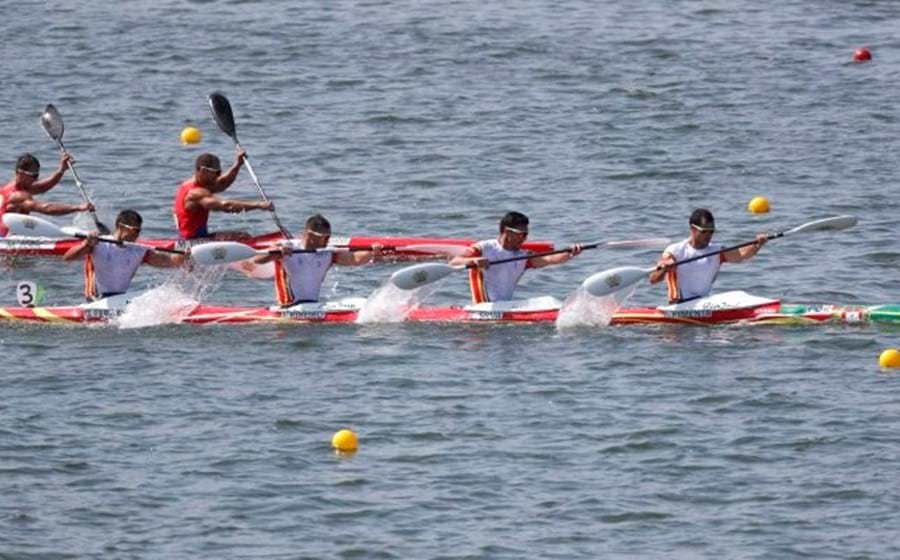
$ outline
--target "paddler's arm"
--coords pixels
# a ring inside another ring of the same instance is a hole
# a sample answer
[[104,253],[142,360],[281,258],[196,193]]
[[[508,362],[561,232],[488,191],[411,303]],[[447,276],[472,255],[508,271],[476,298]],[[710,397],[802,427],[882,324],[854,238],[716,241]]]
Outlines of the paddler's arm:
[[92,253],[97,243],[97,233],[90,233],[87,238],[77,245],[69,249],[63,256],[63,261],[71,261],[79,259],[88,254]]
[[281,254],[269,252],[265,254],[259,255],[253,258],[253,262],[256,264],[265,264],[275,260],[284,258],[293,254],[293,247],[290,242],[282,243],[272,243],[267,249],[269,251],[281,251]]
[[230,213],[238,213],[253,210],[270,210],[274,208],[274,204],[270,201],[245,201],[224,199],[212,194],[209,194],[194,201],[198,205],[208,210]]
[[582,252],[582,247],[580,244],[576,244],[571,247],[569,251],[565,253],[561,253],[554,255],[550,255],[539,257],[535,257],[528,260],[532,268],[542,268],[547,266],[558,265],[567,262]]
[[750,259],[758,253],[761,248],[768,240],[768,235],[764,233],[757,234],[757,236],[755,244],[750,245],[724,253],[723,255],[726,262],[735,263]]
[[50,190],[59,183],[68,167],[71,158],[68,153],[64,153],[61,157],[59,167],[49,176],[41,180],[36,181],[32,183],[28,190],[33,194],[41,194]]
[[474,263],[478,268],[487,269],[490,265],[489,260],[485,257],[481,256],[481,248],[477,245],[473,245],[462,255],[453,257],[448,264],[455,267],[457,266],[462,267]]
[[246,155],[246,151],[242,149],[238,149],[236,153],[235,160],[232,166],[224,173],[220,175],[216,181],[216,192],[221,192],[228,188],[235,180],[241,167],[243,166]]
[[648,279],[651,284],[659,283],[665,276],[669,266],[671,266],[675,261],[674,257],[668,253],[663,253],[657,264],[657,269],[648,275]]
[[77,205],[71,205],[67,204],[46,202],[30,199],[20,204],[20,208],[24,209],[26,213],[29,212],[35,212],[47,215],[64,215],[79,212],[89,211],[94,209],[93,205],[89,203],[84,203]]
[[145,263],[155,267],[164,268],[173,268],[181,266],[186,262],[187,256],[178,254],[169,254],[151,250],[147,252],[143,260]]
[[372,244],[372,251],[343,251],[334,253],[334,260],[335,264],[343,266],[357,266],[381,261],[382,255],[382,244]]

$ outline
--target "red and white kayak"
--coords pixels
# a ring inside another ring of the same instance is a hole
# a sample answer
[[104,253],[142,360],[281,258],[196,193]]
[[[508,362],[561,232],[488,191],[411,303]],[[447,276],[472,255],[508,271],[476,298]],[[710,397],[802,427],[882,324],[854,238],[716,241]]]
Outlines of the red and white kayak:
[[[473,244],[476,240],[413,237],[372,236],[356,236],[352,237],[331,237],[330,246],[338,248],[365,249],[374,244],[380,244],[385,247],[384,254],[388,257],[410,257],[439,254],[459,254],[465,248]],[[73,238],[61,239],[37,237],[10,236],[6,238],[0,238],[0,255],[60,256],[82,240]],[[141,239],[139,243],[163,249],[183,249],[191,245],[208,241],[204,240],[185,241],[172,239]],[[256,249],[262,249],[283,237],[278,231],[248,238],[242,242]],[[535,252],[553,251],[553,242],[530,241],[523,244],[523,249]]]
[[[648,308],[623,308],[616,311],[611,318],[611,325],[660,324],[706,325],[749,324],[788,324],[793,325],[827,323],[853,324],[879,322],[900,322],[900,305],[860,306],[814,305],[792,305],[747,294],[741,291],[733,291],[679,304]],[[180,310],[181,323],[198,324],[298,323],[347,323],[356,321],[366,298],[348,298],[329,302],[300,304],[291,308],[218,306],[201,304]],[[456,323],[547,323],[556,321],[562,304],[555,298],[547,296],[527,300],[459,306],[420,308],[410,311],[405,321]],[[14,307],[0,308],[0,321],[74,324],[110,322],[122,313],[127,303],[127,296],[117,296],[93,303],[67,307]]]

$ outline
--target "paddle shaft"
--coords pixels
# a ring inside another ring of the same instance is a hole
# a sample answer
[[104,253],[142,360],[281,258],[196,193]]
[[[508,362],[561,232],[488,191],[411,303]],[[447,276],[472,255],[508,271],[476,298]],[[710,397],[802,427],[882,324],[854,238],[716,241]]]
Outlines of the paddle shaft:
[[[755,240],[724,248],[714,252],[689,258],[679,261],[667,266],[660,266],[656,267],[655,271],[663,270],[707,258],[708,257],[717,255],[750,246],[759,243]],[[767,240],[772,240],[785,236],[784,231],[777,234],[771,234],[767,236]]]
[[[176,249],[171,249],[159,247],[155,247],[138,243],[102,237],[96,237],[97,241],[115,244],[121,246],[132,246],[144,248],[153,251],[176,254],[183,255],[187,255],[187,251]],[[76,233],[74,237],[85,240],[90,237],[84,234]]]
[[[569,253],[572,251],[573,247],[568,247],[568,248],[545,252],[541,253],[537,253],[506,258],[493,261],[489,261],[490,265],[494,265],[501,264],[534,258],[538,258],[546,256],[550,256],[558,254]],[[593,244],[582,245],[582,250],[594,249],[604,244],[602,243],[591,243]],[[478,265],[474,262],[465,265],[464,268],[469,269],[476,268]]]
[[[84,201],[93,205],[93,203],[88,196],[81,180],[77,172],[74,162],[71,158],[66,149],[61,138],[54,138],[62,154],[69,155],[68,167],[70,168],[77,187]],[[102,224],[99,220],[94,209],[88,211],[98,230],[108,232],[108,228]]]

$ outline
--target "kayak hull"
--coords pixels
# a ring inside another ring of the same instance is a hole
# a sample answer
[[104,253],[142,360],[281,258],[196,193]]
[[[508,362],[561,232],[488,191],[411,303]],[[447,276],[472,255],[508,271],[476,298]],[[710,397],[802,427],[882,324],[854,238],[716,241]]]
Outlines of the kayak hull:
[[[610,325],[696,325],[705,326],[747,324],[806,325],[817,324],[860,324],[900,322],[900,305],[856,306],[783,304],[778,301],[746,296],[743,308],[722,308],[722,300],[715,297],[705,301],[652,308],[623,308],[614,312]],[[181,314],[181,323],[196,324],[335,323],[351,323],[357,320],[364,298],[351,298],[316,304],[303,304],[290,308],[238,306],[197,305]],[[558,319],[560,302],[551,296],[516,302],[462,306],[416,308],[407,313],[406,321],[437,323],[552,323]],[[0,322],[19,322],[65,324],[106,323],[118,317],[127,302],[122,299],[112,303],[100,302],[79,306],[51,307],[0,307]]]
[[[330,243],[333,247],[354,249],[367,248],[376,243],[385,246],[384,254],[387,258],[396,257],[412,257],[424,255],[434,255],[444,248],[451,249],[470,246],[476,241],[467,239],[445,239],[437,238],[374,236],[358,236],[354,237],[333,237]],[[54,239],[31,237],[14,237],[0,238],[0,255],[51,256],[62,256],[71,248],[82,242],[78,239]],[[200,240],[186,241],[170,239],[141,239],[140,243],[162,249],[183,249],[192,245],[205,242],[210,240]],[[261,249],[282,238],[281,232],[274,232],[252,237],[240,241],[254,248]],[[524,249],[535,252],[553,251],[554,243],[542,241],[530,241],[523,244]]]

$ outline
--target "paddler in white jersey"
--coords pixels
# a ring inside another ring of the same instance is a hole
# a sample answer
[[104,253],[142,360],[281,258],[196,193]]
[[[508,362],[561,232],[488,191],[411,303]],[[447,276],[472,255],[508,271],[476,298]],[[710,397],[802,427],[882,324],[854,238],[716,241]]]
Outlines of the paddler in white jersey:
[[[84,241],[68,250],[62,258],[68,262],[85,256],[85,296],[90,301],[121,294],[126,292],[138,267],[143,263],[156,267],[169,268],[182,265],[187,257],[183,255],[159,253],[148,248],[104,242],[98,242],[97,233],[91,233]],[[120,241],[135,242],[139,236],[142,224],[142,217],[134,210],[122,210],[117,217],[112,238]]]
[[660,282],[664,277],[667,281],[669,303],[677,303],[708,296],[717,277],[722,262],[735,263],[752,258],[767,241],[767,235],[763,233],[758,234],[756,244],[713,255],[681,266],[671,267],[674,262],[721,251],[724,247],[711,243],[715,227],[714,217],[709,210],[701,208],[694,211],[689,220],[689,238],[669,246],[664,251],[656,266],[663,267],[651,273],[648,278],[651,284]]
[[330,222],[323,216],[317,213],[306,220],[304,233],[301,238],[301,249],[308,252],[296,252],[291,242],[281,242],[273,244],[269,249],[280,250],[280,254],[260,255],[253,260],[257,264],[264,264],[275,260],[275,283],[276,299],[279,306],[286,307],[302,303],[318,302],[320,289],[326,275],[332,265],[347,266],[357,266],[380,260],[382,246],[374,243],[371,251],[357,251],[353,252],[332,250],[327,249],[331,233]]
[[527,255],[530,253],[520,248],[528,236],[529,226],[529,218],[522,213],[513,211],[504,215],[500,222],[499,236],[495,239],[481,241],[471,246],[464,255],[453,258],[449,263],[454,266],[463,266],[474,262],[478,266],[470,270],[470,284],[473,303],[508,301],[512,299],[515,287],[526,269],[562,264],[581,253],[582,249],[580,244],[573,245],[571,252],[520,260],[491,266],[491,261]]

